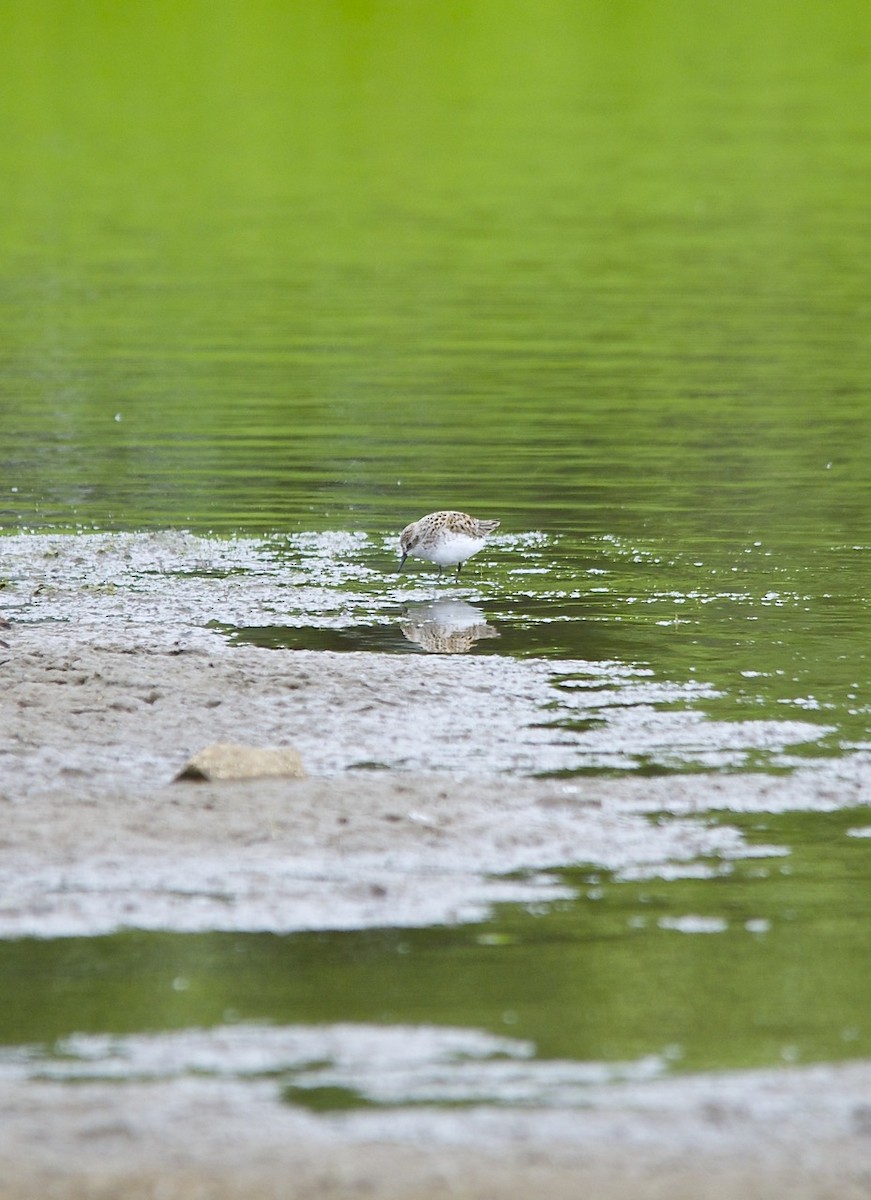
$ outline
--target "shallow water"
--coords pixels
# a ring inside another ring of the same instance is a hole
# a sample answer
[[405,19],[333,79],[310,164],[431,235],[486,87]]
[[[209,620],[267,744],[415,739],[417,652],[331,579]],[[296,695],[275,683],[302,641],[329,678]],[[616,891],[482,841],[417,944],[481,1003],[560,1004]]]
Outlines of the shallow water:
[[[187,619],[239,643],[547,660],[561,677],[547,717],[571,752],[542,765],[545,772],[785,769],[869,750],[868,599],[871,597],[868,194],[871,167],[868,7],[811,0],[726,7],[673,0],[660,6],[506,2],[238,7],[218,0],[206,21],[195,7],[131,3],[114,10],[51,1],[18,10],[0,38],[0,561],[2,611],[20,622],[140,620],[170,598]],[[783,898],[791,878],[736,873],[656,888],[665,922],[700,917],[700,926],[668,926],[649,918],[631,882],[602,882],[602,897],[534,916],[502,913],[483,929],[264,941],[120,936],[105,942],[3,945],[10,969],[38,981],[46,1003],[21,1007],[4,1040],[43,1041],[79,1030],[129,1032],[146,1027],[168,975],[144,972],[121,985],[100,962],[148,944],[182,979],[203,979],[203,957],[230,989],[226,1009],[243,1021],[326,1018],[319,1001],[252,1005],[275,957],[292,976],[300,955],[321,984],[339,961],[342,981],[371,958],[361,1002],[344,991],[331,1020],[439,1022],[504,1032],[504,1011],[544,1055],[634,1062],[652,1054],[688,1067],[868,1053],[858,1000],[867,913],[845,900],[829,825],[808,816],[802,839],[817,906]],[[461,587],[420,567],[397,579],[395,533],[409,520],[437,507],[459,507],[503,522],[491,545],[467,566]],[[591,948],[608,949],[596,1001],[511,999],[520,983],[571,959],[574,980],[595,969]],[[137,534],[119,550],[83,538],[79,564],[24,532]],[[229,1021],[224,1008],[190,1003],[198,988],[173,990],[171,1026]],[[142,531],[188,529],[251,539],[206,549],[142,538]],[[856,946],[844,976],[832,960],[826,929],[833,888],[839,934]],[[712,996],[731,995],[718,1048],[696,1027]],[[644,961],[660,981],[662,1005],[629,968]],[[469,988],[447,1004],[458,955]],[[609,908],[619,934],[593,935]],[[119,1012],[143,1014],[120,1029]]]

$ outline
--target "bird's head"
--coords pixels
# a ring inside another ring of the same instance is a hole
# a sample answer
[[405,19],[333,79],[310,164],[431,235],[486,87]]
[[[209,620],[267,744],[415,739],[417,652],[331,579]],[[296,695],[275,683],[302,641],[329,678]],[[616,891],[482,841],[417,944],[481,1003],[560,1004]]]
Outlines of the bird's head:
[[398,569],[401,571],[404,564],[408,556],[412,553],[420,538],[420,534],[418,528],[418,522],[413,522],[402,530],[399,541],[401,554],[401,561]]

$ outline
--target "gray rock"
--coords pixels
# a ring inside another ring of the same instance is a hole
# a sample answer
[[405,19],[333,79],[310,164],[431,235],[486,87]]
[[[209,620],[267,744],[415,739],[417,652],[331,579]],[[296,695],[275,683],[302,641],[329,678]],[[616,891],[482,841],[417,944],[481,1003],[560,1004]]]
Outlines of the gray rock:
[[237,780],[261,777],[282,777],[305,778],[306,774],[299,752],[289,747],[265,748],[229,743],[215,743],[205,748],[192,757],[177,776],[176,780]]

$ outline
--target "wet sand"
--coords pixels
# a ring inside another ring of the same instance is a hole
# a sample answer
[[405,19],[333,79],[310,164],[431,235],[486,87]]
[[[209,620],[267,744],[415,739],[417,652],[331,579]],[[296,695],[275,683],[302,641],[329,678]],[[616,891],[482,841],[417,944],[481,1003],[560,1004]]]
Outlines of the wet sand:
[[[125,924],[145,928],[279,930],[405,925],[472,919],[496,900],[546,898],[557,892],[547,867],[574,861],[653,868],[710,853],[741,853],[738,832],[679,820],[707,809],[825,808],[867,801],[869,776],[860,763],[791,777],[706,776],[561,782],[523,777],[513,767],[514,746],[529,749],[526,713],[541,701],[543,675],[535,664],[498,665],[498,660],[230,649],[216,634],[165,629],[78,630],[71,624],[18,624],[0,632],[4,687],[0,700],[0,936],[102,933]],[[271,1086],[186,1076],[168,1081],[76,1084],[0,1074],[0,1197],[300,1197],[361,1195],[380,1197],[683,1197],[865,1197],[871,1193],[871,1065],[856,1063],[600,1086],[584,1109],[403,1109],[324,1118],[279,1103]],[[204,783],[173,781],[189,756],[217,740],[298,748],[309,773],[308,779]],[[456,738],[456,769],[422,772],[420,760],[440,762]],[[504,745],[502,774],[490,769],[494,737]],[[662,808],[677,819],[651,827],[644,814]],[[520,867],[534,869],[529,880],[503,878]],[[494,732],[481,725],[488,710],[498,714]],[[477,745],[487,769],[474,773]]]
[[0,1092],[0,1197],[57,1198],[193,1199],[375,1196],[387,1200],[548,1196],[560,1200],[586,1196],[632,1200],[784,1200],[866,1200],[871,1176],[871,1123],[867,1067],[849,1066],[672,1081],[600,1094],[589,1110],[567,1113],[477,1109],[460,1114],[422,1110],[379,1116],[316,1118],[275,1103],[270,1090],[255,1092],[230,1082],[189,1079],[182,1083],[68,1086],[39,1083]]

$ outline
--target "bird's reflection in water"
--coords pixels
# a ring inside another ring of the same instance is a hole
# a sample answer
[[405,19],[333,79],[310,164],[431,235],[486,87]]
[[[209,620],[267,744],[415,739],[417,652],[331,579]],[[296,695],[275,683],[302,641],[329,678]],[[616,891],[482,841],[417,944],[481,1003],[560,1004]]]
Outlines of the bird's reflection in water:
[[448,654],[468,652],[477,641],[484,638],[495,638],[501,636],[496,629],[487,624],[485,614],[479,609],[463,601],[443,599],[424,603],[409,604],[405,607],[403,619],[400,623],[401,631],[408,640],[420,646],[427,652]]

